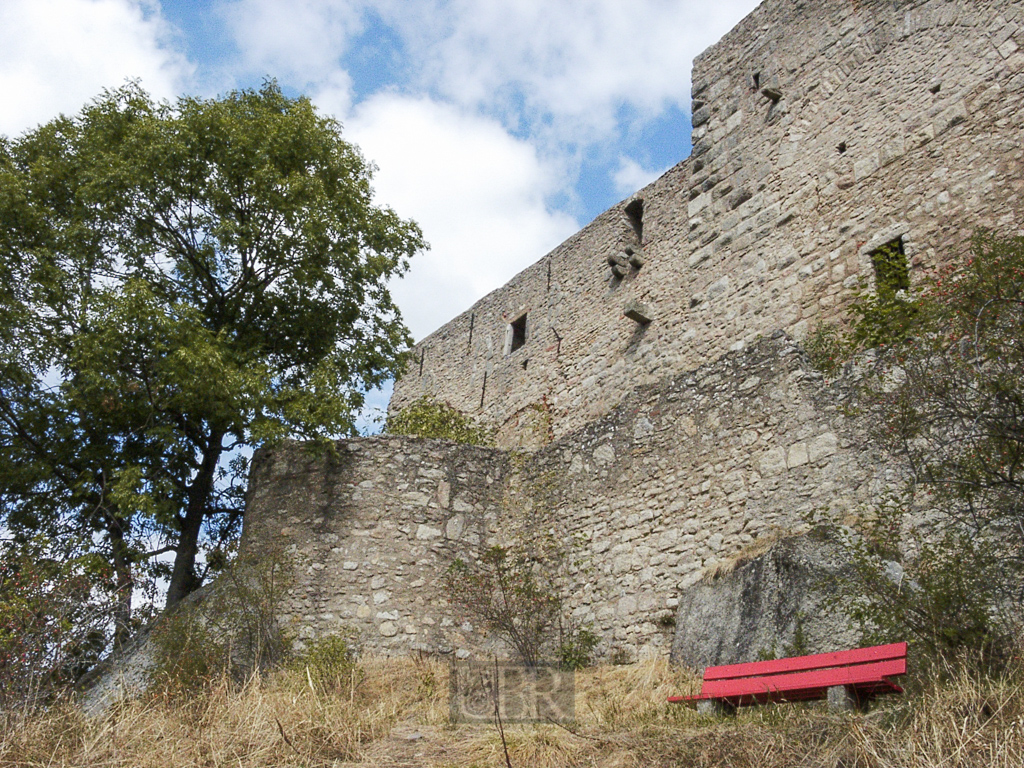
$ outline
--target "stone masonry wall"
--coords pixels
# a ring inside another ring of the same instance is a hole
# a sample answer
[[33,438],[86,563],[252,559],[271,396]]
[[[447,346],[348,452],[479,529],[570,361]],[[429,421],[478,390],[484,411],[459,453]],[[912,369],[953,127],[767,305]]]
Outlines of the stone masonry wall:
[[[634,388],[701,365],[779,328],[799,339],[822,318],[837,317],[859,284],[873,284],[870,251],[901,236],[914,280],[963,245],[976,226],[1019,233],[1024,222],[1024,50],[1024,0],[768,0],[695,61],[693,79],[693,149],[690,157],[628,200],[601,215],[579,233],[417,345],[413,363],[396,385],[391,409],[426,393],[500,426],[500,444],[536,447],[606,414]],[[607,261],[630,248],[644,259],[640,269],[623,261],[625,275],[614,278]],[[526,344],[508,352],[509,323],[526,313]],[[639,301],[652,322],[643,325],[623,314],[628,302]]]
[[[282,614],[303,637],[355,629],[366,647],[387,652],[413,649],[473,651],[494,643],[451,613],[441,578],[452,559],[520,534],[527,516],[538,535],[554,535],[571,548],[575,571],[565,581],[573,612],[602,635],[601,653],[667,650],[678,596],[717,562],[728,560],[767,534],[795,529],[814,513],[841,521],[892,484],[891,470],[847,410],[848,385],[825,382],[808,367],[795,341],[819,320],[837,317],[858,286],[872,287],[871,250],[900,237],[915,280],[960,247],[979,225],[1008,235],[1024,225],[1024,0],[768,0],[695,62],[692,157],[596,220],[528,269],[417,345],[413,364],[396,386],[391,409],[427,393],[499,426],[500,445],[535,449],[525,454],[395,437],[342,441],[334,453],[313,454],[297,443],[258,454],[253,466],[242,546],[246,551],[288,550],[297,567]],[[520,347],[512,325],[526,313],[525,340]]]
[[395,437],[339,441],[334,451],[314,450],[302,443],[287,443],[272,452],[260,451],[253,460],[241,548],[243,553],[283,552],[294,566],[281,618],[282,624],[301,639],[355,631],[366,648],[379,651],[445,648],[450,643],[465,643],[443,608],[441,578],[456,553],[491,536],[500,522],[502,490],[508,467],[507,456],[498,450]]
[[295,580],[283,609],[285,622],[307,637],[355,629],[365,647],[380,651],[437,650],[476,651],[493,641],[451,613],[440,578],[452,559],[522,534],[525,519],[536,535],[554,535],[569,548],[573,566],[564,583],[575,616],[602,635],[601,653],[666,652],[671,642],[670,620],[682,591],[697,582],[705,568],[732,557],[762,536],[799,527],[814,513],[840,520],[881,493],[890,478],[883,458],[864,447],[868,442],[844,414],[848,387],[824,383],[789,337],[779,333],[689,373],[635,390],[606,416],[532,454],[507,455],[504,451],[407,438],[383,437],[341,441],[335,454],[312,454],[301,443],[258,454],[254,463],[243,540],[243,551],[289,550],[296,564]]

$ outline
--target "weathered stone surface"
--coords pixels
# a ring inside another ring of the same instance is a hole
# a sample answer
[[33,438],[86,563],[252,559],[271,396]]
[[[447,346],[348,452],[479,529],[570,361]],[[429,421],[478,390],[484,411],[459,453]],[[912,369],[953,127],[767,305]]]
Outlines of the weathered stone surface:
[[[903,0],[893,3],[766,1],[694,63],[694,153],[415,346],[417,361],[396,384],[391,410],[427,393],[496,426],[501,448],[526,447],[529,455],[393,437],[342,442],[336,454],[315,457],[292,443],[254,458],[242,548],[284,545],[297,564],[281,619],[312,637],[349,625],[372,650],[454,649],[458,655],[492,641],[451,613],[440,576],[452,560],[509,538],[522,522],[515,510],[529,508],[537,535],[553,535],[572,547],[574,567],[565,577],[573,613],[602,636],[601,653],[665,650],[672,640],[664,620],[693,600],[703,573],[767,534],[795,529],[811,512],[841,517],[878,497],[892,476],[847,409],[848,384],[826,382],[808,368],[795,342],[821,321],[841,316],[857,290],[873,288],[872,248],[902,237],[914,282],[966,243],[976,225],[1014,233],[1024,226],[1020,173],[1024,165],[1024,0]],[[514,353],[505,346],[508,325],[527,312],[529,337]],[[633,301],[648,307],[642,326],[621,311]],[[772,641],[752,638],[721,639],[723,649]],[[784,641],[787,602],[774,625]],[[627,257],[643,253],[642,268]]]
[[[515,537],[554,536],[571,551],[565,586],[572,612],[601,636],[600,654],[667,651],[672,639],[666,628],[682,591],[699,581],[703,570],[730,558],[762,536],[802,526],[804,516],[814,513],[843,517],[851,507],[881,491],[886,464],[839,407],[853,395],[845,378],[829,384],[811,370],[797,345],[783,334],[756,342],[693,371],[636,388],[606,416],[514,461],[506,451],[407,438],[383,437],[343,441],[332,455],[307,452],[301,444],[288,443],[254,457],[242,551],[284,547],[295,559],[295,575],[282,610],[281,625],[309,627],[313,637],[345,629],[356,632],[365,648],[379,651],[499,648],[479,631],[466,631],[448,604],[441,576],[453,560]],[[447,483],[452,511],[437,505],[438,483]],[[796,445],[804,446],[802,463],[786,464]],[[395,625],[395,635],[380,631],[385,620]]]
[[[901,223],[914,283],[964,245],[978,225],[1013,234],[1024,226],[1020,181],[1024,160],[1024,92],[1019,61],[1024,59],[1024,1],[908,0],[877,2],[767,0],[695,60],[692,83],[708,83],[693,114],[693,155],[599,217],[561,245],[415,346],[418,360],[396,384],[391,409],[400,408],[425,393],[497,425],[500,445],[519,445],[521,416],[543,402],[553,437],[563,436],[610,412],[634,387],[690,370],[779,327],[797,338],[820,320],[842,316],[859,283],[870,289],[875,275],[858,248]],[[509,322],[527,312],[531,332],[522,350],[506,355],[503,341]],[[642,334],[621,309],[634,300],[651,309]],[[630,250],[644,255],[642,270],[627,261]]]
[[848,617],[824,606],[824,598],[837,579],[849,576],[849,565],[836,541],[837,532],[833,529],[816,529],[807,534],[780,540],[765,553],[712,582],[698,584],[682,592],[676,616],[676,632],[672,646],[672,660],[695,668],[757,660],[765,654],[782,654],[793,641],[799,624],[807,646],[802,653],[817,653],[856,647],[859,639]]

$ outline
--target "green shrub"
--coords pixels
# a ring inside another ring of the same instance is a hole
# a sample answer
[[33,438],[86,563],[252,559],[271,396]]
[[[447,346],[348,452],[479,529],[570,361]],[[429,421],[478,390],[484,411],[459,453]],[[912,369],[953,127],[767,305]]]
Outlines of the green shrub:
[[867,349],[898,344],[912,335],[920,308],[920,300],[911,298],[901,294],[886,298],[881,295],[863,296],[851,304],[850,311],[853,317],[852,329],[850,335],[850,346],[854,349]]
[[429,396],[422,396],[394,414],[388,415],[383,432],[390,434],[426,438],[450,440],[454,442],[481,445],[493,445],[494,440],[493,431],[479,424],[470,417],[446,403],[437,400]]
[[524,664],[534,667],[542,663],[545,649],[554,639],[562,602],[541,562],[517,548],[496,545],[485,551],[476,561],[456,559],[445,573],[445,584],[450,600],[472,620],[481,623],[507,641],[519,654]]
[[600,637],[587,626],[582,627],[575,627],[565,633],[557,651],[558,666],[565,671],[575,671],[591,666],[593,659],[593,653],[600,641]]
[[329,635],[321,638],[311,643],[304,652],[293,662],[293,667],[299,670],[318,694],[329,695],[347,691],[351,693],[362,678],[362,672],[358,664],[358,649],[352,637],[347,635]]
[[230,655],[227,643],[208,626],[203,616],[192,605],[184,605],[160,619],[153,629],[150,640],[154,649],[154,662],[148,673],[148,690],[152,694],[171,699],[187,698],[202,691],[228,674],[230,667]]
[[830,323],[821,323],[810,333],[804,342],[804,349],[813,367],[827,376],[835,376],[841,371],[843,364],[848,358],[849,354],[846,342],[838,326]]
[[878,517],[860,537],[848,536],[844,544],[853,564],[850,577],[838,585],[833,604],[857,623],[867,644],[909,641],[922,661],[946,667],[966,655],[980,659],[993,668],[1001,667],[1009,657],[1016,626],[1014,591],[1021,581],[1020,569],[1008,569],[999,542],[949,525],[931,533],[918,530],[903,535],[903,514],[896,503],[884,504]]
[[198,691],[226,675],[239,683],[257,672],[268,669],[287,659],[290,646],[289,638],[277,627],[276,614],[292,569],[288,558],[278,552],[271,551],[239,558],[211,585],[158,620],[151,634],[154,651],[154,662],[149,674],[151,690],[173,697]]
[[94,589],[96,572],[104,568],[102,561],[92,555],[61,551],[44,538],[21,542],[13,540],[0,541],[0,714],[15,710],[27,712],[41,706],[48,706],[69,692],[71,688],[98,660],[108,645],[108,632],[118,604],[106,591]]

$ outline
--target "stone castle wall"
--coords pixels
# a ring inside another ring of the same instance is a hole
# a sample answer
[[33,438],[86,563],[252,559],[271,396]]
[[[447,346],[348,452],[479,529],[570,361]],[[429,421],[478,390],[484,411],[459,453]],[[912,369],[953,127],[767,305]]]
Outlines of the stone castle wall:
[[356,630],[364,647],[379,651],[437,650],[476,651],[492,642],[448,606],[442,575],[454,559],[515,538],[553,536],[570,549],[565,588],[574,615],[600,633],[603,653],[667,650],[671,641],[669,623],[681,592],[697,582],[707,567],[732,558],[763,536],[800,527],[812,515],[840,521],[880,495],[892,479],[882,456],[864,449],[865,439],[845,414],[849,387],[841,383],[826,385],[789,337],[777,335],[675,378],[636,389],[606,416],[529,455],[398,436],[340,441],[336,452],[315,454],[299,442],[257,455],[251,481],[242,551],[261,551],[272,545],[285,549],[297,565],[283,610],[284,623],[307,637]]
[[[414,362],[394,390],[393,410],[426,393],[499,426],[500,445],[535,449],[525,454],[394,437],[342,441],[335,452],[316,454],[298,443],[260,454],[254,459],[242,546],[247,552],[282,547],[295,558],[295,577],[282,610],[286,621],[307,637],[354,629],[367,648],[383,651],[478,649],[494,642],[453,614],[445,598],[442,575],[453,559],[523,534],[527,522],[536,536],[554,535],[572,549],[573,568],[565,582],[574,614],[602,635],[602,652],[668,649],[671,617],[680,595],[714,564],[729,560],[768,534],[791,531],[816,512],[838,521],[879,497],[893,480],[886,462],[847,414],[847,385],[826,383],[809,368],[795,341],[822,318],[838,317],[858,285],[872,286],[871,250],[898,238],[914,281],[960,246],[978,225],[1013,233],[1024,223],[1024,0],[768,0],[694,64],[693,155],[417,345]],[[520,347],[516,322],[526,314],[525,339]]]
[[[777,0],[763,4],[696,60],[693,75],[693,149],[691,157],[609,212],[417,345],[413,362],[397,384],[390,408],[397,409],[426,393],[499,426],[500,444],[536,446],[604,415],[638,385],[691,369],[780,328],[799,338],[821,319],[836,317],[859,285],[872,285],[871,249],[901,237],[915,279],[962,245],[976,226],[1018,232],[1024,222],[1024,144],[1024,2],[959,0]],[[623,260],[624,276],[614,277],[607,261],[630,248],[644,259],[639,269]],[[526,314],[526,342],[509,352],[510,323]],[[641,302],[651,322],[644,325],[623,315],[629,301]]]

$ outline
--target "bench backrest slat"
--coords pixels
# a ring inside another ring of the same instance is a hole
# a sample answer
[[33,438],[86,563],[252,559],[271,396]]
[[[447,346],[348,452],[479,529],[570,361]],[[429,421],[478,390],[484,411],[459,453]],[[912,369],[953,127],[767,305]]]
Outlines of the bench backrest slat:
[[907,648],[907,642],[806,656],[737,664],[706,668],[704,674],[705,682],[791,673],[803,671],[837,668],[868,664],[872,662],[903,659],[904,673]]
[[839,685],[860,685],[884,681],[888,678],[906,674],[906,658],[877,661],[855,665],[777,673],[772,675],[763,675],[705,681],[702,688],[702,696],[717,697],[739,696],[777,691],[782,692],[821,688]]

